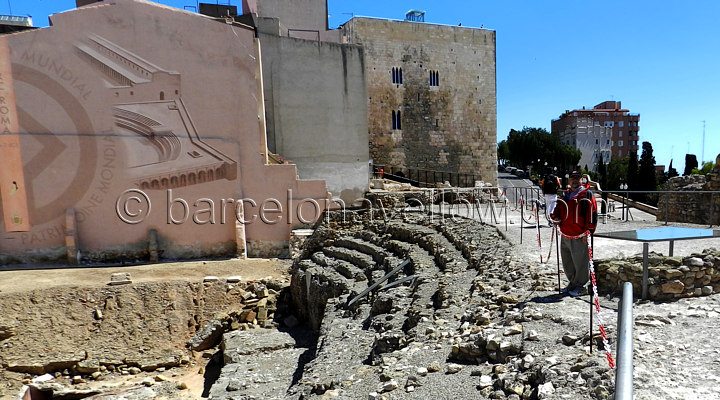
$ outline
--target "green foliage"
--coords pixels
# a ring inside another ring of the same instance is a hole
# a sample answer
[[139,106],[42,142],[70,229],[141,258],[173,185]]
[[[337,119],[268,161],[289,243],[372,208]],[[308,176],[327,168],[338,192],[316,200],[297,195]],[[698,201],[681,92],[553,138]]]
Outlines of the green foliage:
[[620,190],[620,184],[624,182],[627,183],[626,179],[629,161],[629,156],[621,158],[612,158],[608,164],[607,171],[608,169],[607,178],[607,188],[602,185],[603,189],[610,190]]
[[510,152],[508,144],[506,140],[504,140],[499,143],[498,142],[497,157],[499,162],[503,164],[507,163],[508,159],[509,161],[509,156]]
[[[541,128],[532,128],[524,127],[522,131],[511,130],[506,141],[501,142],[498,149],[500,158],[500,147],[503,142],[507,142],[507,160],[513,165],[524,169],[531,164],[540,175],[546,173],[554,167],[558,168],[557,174],[561,175],[571,170],[581,158],[582,153],[570,146],[560,142],[557,135],[553,135]],[[545,162],[547,162],[547,170],[545,170]]]
[[[640,158],[638,171],[637,190],[648,191],[654,191],[657,187],[657,176],[655,170],[655,159],[653,155],[652,145],[646,141],[642,143],[642,153]],[[647,194],[638,194],[636,198],[640,201],[647,202],[652,205],[657,205],[656,195],[650,196]]]
[[638,181],[638,159],[636,151],[632,151],[629,156],[628,166],[625,181],[628,185],[628,190],[638,190],[637,179]]
[[712,162],[704,162],[702,167],[701,169],[695,168],[690,172],[694,175],[705,175],[711,172],[714,167],[714,163]]
[[606,189],[606,188],[608,184],[607,168],[602,157],[601,157],[598,164],[597,174],[597,176],[593,178],[598,181],[600,185],[601,188]]

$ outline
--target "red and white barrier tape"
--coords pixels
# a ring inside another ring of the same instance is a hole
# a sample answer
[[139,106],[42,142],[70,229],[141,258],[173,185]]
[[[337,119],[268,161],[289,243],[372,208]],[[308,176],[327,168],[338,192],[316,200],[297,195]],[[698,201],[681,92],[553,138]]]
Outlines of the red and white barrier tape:
[[[549,262],[549,261],[552,251],[554,239],[556,235],[557,226],[553,226],[553,228],[551,234],[551,240],[549,245],[549,249],[546,261]],[[542,261],[542,255],[541,257],[541,263]]]
[[[601,314],[601,310],[597,288],[596,278],[594,268],[592,248],[589,240],[587,243],[589,259],[589,269],[593,292],[593,307],[598,323],[601,336],[606,354],[606,358],[611,369],[615,369],[615,362],[610,349],[611,349],[608,341],[607,332]],[[567,235],[561,232],[562,236],[569,239],[578,239],[591,236],[589,231],[588,231],[580,235],[572,236]]]
[[606,358],[611,369],[615,369],[615,364],[610,348],[605,327],[600,311],[601,311],[597,289],[596,278],[594,268],[592,249],[589,242],[588,243],[589,265],[590,275],[593,291],[593,301],[595,313],[598,322],[602,340],[606,355]]

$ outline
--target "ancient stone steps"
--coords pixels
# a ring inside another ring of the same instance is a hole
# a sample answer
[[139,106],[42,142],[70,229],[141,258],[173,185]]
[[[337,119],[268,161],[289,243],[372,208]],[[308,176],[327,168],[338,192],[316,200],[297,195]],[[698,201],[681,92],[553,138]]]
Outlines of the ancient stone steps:
[[324,252],[316,252],[311,257],[312,261],[321,266],[334,269],[346,278],[358,281],[367,281],[368,279],[364,269],[358,267],[353,263],[340,259],[332,258],[331,254]]

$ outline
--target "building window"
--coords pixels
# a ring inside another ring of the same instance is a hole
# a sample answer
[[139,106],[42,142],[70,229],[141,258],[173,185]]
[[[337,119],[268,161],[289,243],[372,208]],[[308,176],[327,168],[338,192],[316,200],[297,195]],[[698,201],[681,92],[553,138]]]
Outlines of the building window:
[[623,127],[624,123],[623,121],[618,121],[618,125],[619,127]]
[[599,140],[597,138],[596,140],[596,144],[599,144]]
[[610,144],[610,140],[608,139],[606,143],[606,144]]
[[614,122],[612,121],[606,121],[605,123],[604,121],[604,126],[607,127],[612,127],[614,126]]
[[393,84],[402,84],[402,68],[392,68],[392,80]]
[[439,86],[439,73],[436,71],[430,70],[429,75],[429,85],[432,86]]
[[619,131],[618,137],[622,137],[623,136],[623,132],[621,131]]
[[621,157],[622,157],[622,150],[618,150],[618,156]]
[[392,122],[392,129],[395,130],[401,130],[401,112],[398,110],[397,112],[393,110],[391,114]]
[[621,140],[618,141],[618,146],[621,147],[623,146],[623,141]]

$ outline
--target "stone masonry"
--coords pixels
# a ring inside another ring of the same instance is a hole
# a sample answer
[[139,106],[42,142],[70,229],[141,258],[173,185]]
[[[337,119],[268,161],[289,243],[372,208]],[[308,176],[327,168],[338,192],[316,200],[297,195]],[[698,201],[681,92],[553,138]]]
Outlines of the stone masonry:
[[[709,295],[720,292],[720,254],[717,250],[709,249],[700,254],[693,254],[688,257],[665,257],[652,252],[649,256],[648,265],[649,278],[648,293],[650,300],[664,300]],[[620,291],[623,282],[631,282],[636,296],[642,292],[642,276],[643,272],[642,255],[638,255],[627,259],[620,260],[616,259],[596,260],[594,264],[597,269],[598,289],[604,292],[611,292]]]
[[662,189],[666,191],[717,191],[717,194],[708,193],[700,194],[687,193],[667,194],[661,194],[658,203],[657,219],[675,222],[684,222],[702,224],[720,224],[720,154],[715,161],[715,168],[708,175],[697,175],[681,176],[670,178]]
[[[350,43],[363,45],[365,49],[365,66],[368,91],[368,126],[370,138],[370,155],[376,165],[384,165],[389,170],[407,172],[407,168],[415,168],[475,175],[480,180],[495,182],[497,178],[496,163],[496,89],[495,32],[490,30],[404,21],[396,21],[367,18],[353,18],[342,27]],[[393,129],[393,112],[400,113],[400,129]],[[400,79],[393,79],[393,70],[402,74]]]

